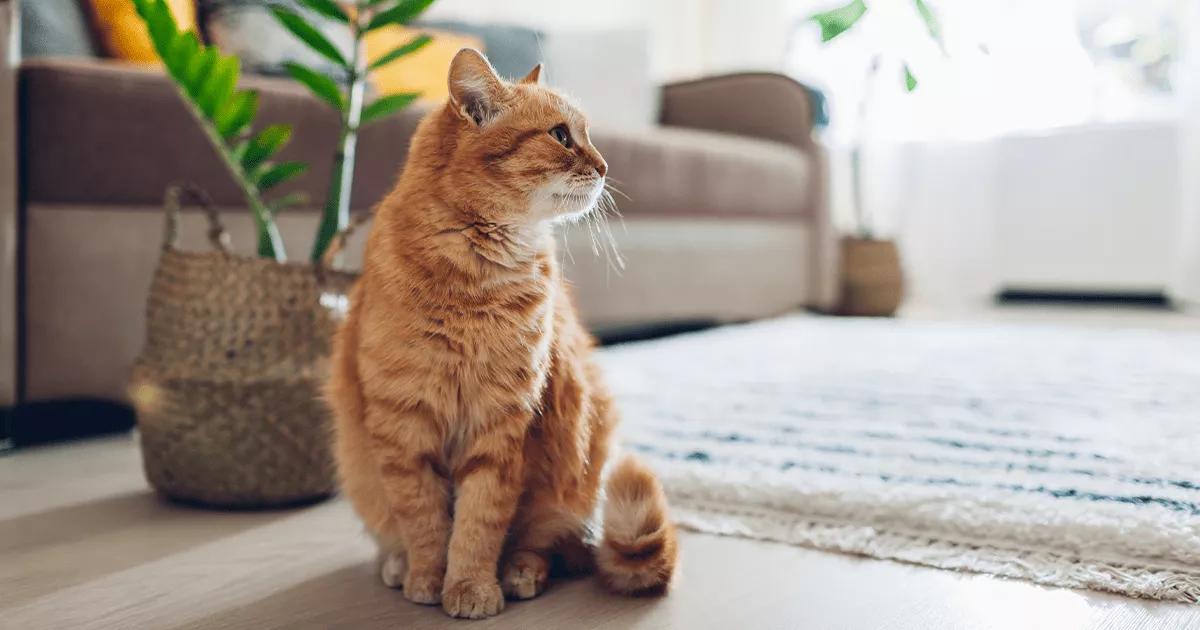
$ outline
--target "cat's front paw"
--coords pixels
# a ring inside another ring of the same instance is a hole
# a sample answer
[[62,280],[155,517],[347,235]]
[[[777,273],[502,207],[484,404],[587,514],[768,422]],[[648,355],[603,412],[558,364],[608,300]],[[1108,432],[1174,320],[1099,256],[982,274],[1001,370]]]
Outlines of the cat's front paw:
[[447,585],[442,594],[442,607],[449,616],[460,618],[478,619],[497,615],[504,607],[504,598],[499,583],[493,579],[463,579]]
[[544,590],[549,573],[549,564],[541,555],[528,551],[516,551],[508,560],[503,571],[501,584],[504,594],[510,598],[517,599],[529,599],[537,596]]
[[410,570],[403,581],[403,595],[410,601],[418,604],[429,605],[435,605],[441,602],[443,586],[443,579],[441,575],[433,574],[421,574]]

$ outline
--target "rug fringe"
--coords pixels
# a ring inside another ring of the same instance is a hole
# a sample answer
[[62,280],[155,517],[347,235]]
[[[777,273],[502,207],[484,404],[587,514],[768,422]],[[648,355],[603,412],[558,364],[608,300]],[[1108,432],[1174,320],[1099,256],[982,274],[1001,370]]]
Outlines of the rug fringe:
[[681,527],[697,532],[781,542],[821,550],[859,555],[945,569],[1022,579],[1048,586],[1105,591],[1135,597],[1200,604],[1200,574],[1170,569],[1150,569],[1114,563],[1078,560],[1056,552],[1008,549],[992,545],[971,544],[882,530],[872,526],[816,522],[794,514],[764,510],[730,510],[675,500],[671,503],[672,516]]

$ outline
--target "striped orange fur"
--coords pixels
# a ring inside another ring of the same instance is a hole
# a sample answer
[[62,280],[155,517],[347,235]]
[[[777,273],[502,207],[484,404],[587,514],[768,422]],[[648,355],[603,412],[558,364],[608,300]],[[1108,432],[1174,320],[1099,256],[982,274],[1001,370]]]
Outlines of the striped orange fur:
[[439,604],[452,616],[477,618],[498,614],[506,596],[527,599],[541,593],[554,562],[577,570],[596,566],[607,585],[626,593],[662,589],[671,578],[677,548],[662,492],[652,475],[633,461],[621,463],[607,489],[616,498],[605,517],[606,535],[593,556],[586,526],[595,510],[616,412],[591,356],[593,341],[581,325],[558,266],[551,230],[553,223],[592,211],[603,189],[607,166],[590,141],[584,116],[559,95],[539,84],[540,65],[519,83],[503,82],[479,52],[462,50],[450,70],[450,101],[424,118],[413,139],[407,166],[393,192],[380,204],[368,242],[362,277],[353,291],[348,316],[337,335],[327,396],[335,416],[337,458],[344,491],[381,547],[381,578],[416,603]]

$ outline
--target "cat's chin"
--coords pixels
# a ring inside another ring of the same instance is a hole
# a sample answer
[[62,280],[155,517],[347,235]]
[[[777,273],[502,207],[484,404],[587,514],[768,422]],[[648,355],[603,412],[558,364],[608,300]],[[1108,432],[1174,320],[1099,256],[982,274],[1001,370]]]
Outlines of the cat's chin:
[[597,202],[597,195],[564,194],[554,193],[549,198],[545,211],[536,213],[541,219],[550,221],[554,223],[568,223],[582,219],[596,208]]
[[551,219],[551,222],[559,224],[573,223],[583,219],[594,210],[594,206],[571,212],[562,212],[558,214]]
[[552,218],[553,223],[572,223],[583,219],[593,211],[596,207],[595,201],[584,204],[580,203],[577,199],[570,203],[565,203],[560,205]]

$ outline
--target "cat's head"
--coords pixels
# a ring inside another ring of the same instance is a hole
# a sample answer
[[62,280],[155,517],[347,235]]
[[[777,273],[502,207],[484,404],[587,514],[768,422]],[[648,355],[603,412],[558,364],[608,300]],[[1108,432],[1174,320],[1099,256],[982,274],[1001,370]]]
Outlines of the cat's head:
[[450,100],[447,106],[452,117],[455,140],[448,166],[456,178],[455,187],[477,199],[487,199],[491,211],[507,215],[492,218],[503,221],[542,221],[578,217],[593,209],[604,190],[607,163],[590,141],[586,117],[560,94],[540,84],[541,64],[515,84],[500,78],[485,57],[476,50],[462,49],[454,58],[449,73]]

